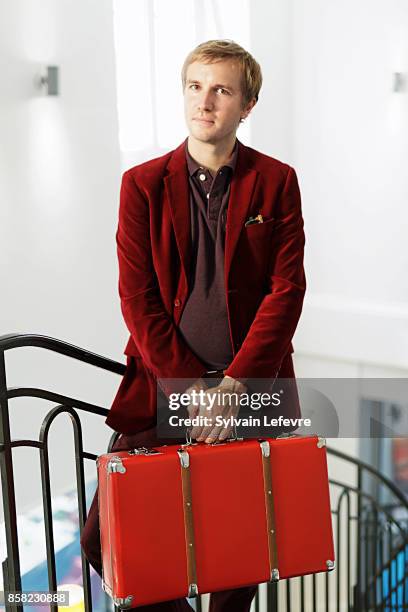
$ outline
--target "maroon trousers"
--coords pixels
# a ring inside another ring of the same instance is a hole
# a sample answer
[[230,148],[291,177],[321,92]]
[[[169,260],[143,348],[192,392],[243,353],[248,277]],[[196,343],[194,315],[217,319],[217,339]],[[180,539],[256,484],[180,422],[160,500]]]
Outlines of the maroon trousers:
[[[102,566],[100,540],[98,507],[97,496],[98,492],[96,490],[81,537],[81,546],[89,562],[98,574],[102,577]],[[252,600],[257,590],[257,585],[250,586],[211,594],[209,612],[249,612]],[[157,438],[156,429],[152,428],[134,435],[120,435],[112,447],[112,451],[120,451],[142,446],[147,448],[167,444],[183,444],[184,439],[179,440],[175,439],[166,440]],[[134,608],[137,612],[189,612],[193,610],[184,597],[180,599]]]

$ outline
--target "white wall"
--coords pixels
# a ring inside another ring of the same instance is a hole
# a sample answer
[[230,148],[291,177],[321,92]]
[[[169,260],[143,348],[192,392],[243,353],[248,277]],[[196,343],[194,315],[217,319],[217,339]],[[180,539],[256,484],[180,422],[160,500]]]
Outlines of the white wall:
[[256,0],[251,5],[251,49],[261,64],[264,77],[260,98],[252,116],[251,145],[295,166],[301,187],[307,244],[305,258],[308,286],[304,309],[294,341],[296,353],[323,359],[328,358],[361,365],[369,364],[402,370],[408,368],[408,275],[408,252],[405,247],[405,229],[407,222],[408,175],[404,170],[404,162],[408,157],[408,92],[393,93],[393,72],[408,72],[408,11],[403,1],[347,3],[296,0],[292,2]]
[[[115,288],[114,224],[117,212],[119,161],[113,49],[111,7],[110,1],[87,0],[76,7],[69,1],[35,3],[21,0],[16,2],[3,2],[5,8],[0,27],[1,63],[3,78],[0,123],[4,159],[0,171],[0,183],[3,194],[2,212],[6,222],[1,224],[3,255],[0,265],[1,281],[7,290],[2,296],[2,330],[47,333],[108,353],[118,349],[115,331],[110,324],[117,314],[117,303],[111,298]],[[61,96],[45,97],[34,89],[33,82],[40,66],[48,63],[60,65]]]
[[288,163],[294,164],[293,117],[293,99],[294,85],[292,77],[293,67],[292,4],[284,0],[276,0],[272,2],[265,0],[255,0],[250,3],[251,8],[250,17],[251,50],[256,60],[260,63],[263,76],[263,83],[258,102],[251,115],[251,146],[265,153]]
[[[112,9],[110,0],[85,0],[75,3],[68,0],[34,2],[30,0],[2,1],[0,25],[0,63],[2,78],[0,102],[0,196],[1,200],[0,239],[2,254],[0,261],[0,281],[2,289],[0,333],[27,332],[50,335],[122,361],[126,332],[122,320],[117,292],[117,268],[115,242],[120,172],[114,65]],[[33,349],[24,352],[20,349],[7,357],[11,385],[41,386],[90,400],[108,408],[120,380],[116,375],[104,375],[61,358]],[[17,449],[14,452],[19,491],[20,510],[38,500],[38,451]],[[54,493],[73,483],[71,424],[61,416],[52,445],[55,453],[51,458],[58,470]],[[25,399],[10,402],[13,438],[38,436],[44,402]],[[54,63],[60,67],[61,91],[59,97],[45,97],[33,84],[41,66]],[[108,438],[110,429],[96,424],[85,426],[87,450],[103,452],[100,441]],[[30,467],[37,470],[37,479],[31,476]]]
[[306,261],[308,289],[302,321],[296,340],[296,348],[301,352],[393,367],[408,368],[408,275],[408,252],[406,248],[408,177],[405,168],[408,150],[408,114],[407,93],[393,93],[393,71],[408,72],[408,11],[403,1],[383,2],[339,2],[293,0],[293,47],[294,51],[293,130],[295,164],[301,179],[307,239]]

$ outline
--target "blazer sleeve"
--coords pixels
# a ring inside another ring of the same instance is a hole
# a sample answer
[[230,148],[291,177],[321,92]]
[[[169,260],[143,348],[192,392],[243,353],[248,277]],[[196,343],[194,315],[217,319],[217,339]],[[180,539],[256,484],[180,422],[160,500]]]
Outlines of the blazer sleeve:
[[236,379],[257,378],[274,378],[277,374],[284,357],[288,351],[301,313],[306,286],[303,262],[305,239],[304,235],[300,193],[296,174],[293,168],[289,168],[276,212],[276,225],[273,232],[270,248],[269,285],[270,290],[264,297],[240,349],[224,373]]
[[144,363],[157,379],[164,391],[168,394],[177,390],[181,391],[190,384],[176,383],[165,380],[186,378],[195,380],[204,374],[207,369],[188,347],[163,304],[153,262],[150,235],[149,205],[147,199],[138,187],[133,175],[128,171],[123,175],[120,196],[119,219],[116,237],[119,266],[119,291],[122,313],[127,327],[139,351]]

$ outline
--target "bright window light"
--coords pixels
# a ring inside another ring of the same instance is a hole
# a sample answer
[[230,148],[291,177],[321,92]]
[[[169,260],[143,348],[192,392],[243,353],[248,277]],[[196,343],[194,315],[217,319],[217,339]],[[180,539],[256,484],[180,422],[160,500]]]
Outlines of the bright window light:
[[[250,49],[249,14],[249,0],[178,0],[176,4],[164,0],[113,0],[120,147],[123,152],[161,151],[176,147],[187,135],[183,114],[183,104],[180,73],[183,62],[189,51],[202,41],[214,38],[229,38]],[[239,139],[249,142],[249,121],[239,128]]]

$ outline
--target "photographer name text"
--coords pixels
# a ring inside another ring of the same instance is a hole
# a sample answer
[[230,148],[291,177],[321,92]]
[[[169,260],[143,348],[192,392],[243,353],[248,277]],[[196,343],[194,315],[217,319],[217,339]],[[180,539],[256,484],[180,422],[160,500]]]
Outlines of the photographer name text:
[[281,416],[277,417],[269,417],[264,414],[263,418],[250,416],[241,418],[232,416],[228,417],[224,417],[220,415],[213,417],[209,417],[202,415],[198,415],[194,417],[180,417],[177,415],[172,415],[169,419],[169,424],[174,427],[208,427],[212,426],[225,427],[258,427],[262,425],[268,427],[285,427],[294,426],[299,427],[303,426],[307,427],[311,427],[311,420],[307,418],[290,418]]

